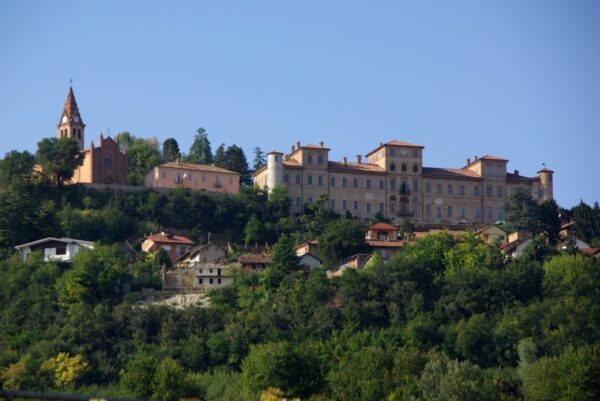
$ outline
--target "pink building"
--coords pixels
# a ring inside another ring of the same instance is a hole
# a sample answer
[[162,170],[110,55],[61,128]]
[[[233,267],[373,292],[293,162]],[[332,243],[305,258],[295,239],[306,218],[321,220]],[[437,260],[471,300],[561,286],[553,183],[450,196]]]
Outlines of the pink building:
[[240,179],[240,174],[232,171],[211,165],[198,164],[174,162],[170,162],[155,167],[145,174],[144,184],[146,187],[159,188],[176,188],[180,186],[187,188],[203,191],[230,193],[236,193],[239,191]]

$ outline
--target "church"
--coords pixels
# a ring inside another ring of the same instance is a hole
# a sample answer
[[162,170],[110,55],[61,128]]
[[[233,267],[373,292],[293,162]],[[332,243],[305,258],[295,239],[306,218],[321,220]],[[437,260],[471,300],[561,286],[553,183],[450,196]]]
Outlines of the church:
[[79,183],[110,184],[125,185],[129,182],[127,181],[128,169],[128,161],[127,154],[120,150],[118,141],[113,139],[108,135],[105,139],[100,132],[98,147],[94,145],[93,140],[89,148],[84,149],[85,128],[86,126],[83,121],[75,99],[72,87],[70,86],[65,103],[64,108],[57,126],[57,132],[58,138],[72,138],[77,141],[84,160],[82,165],[77,168],[70,183]]

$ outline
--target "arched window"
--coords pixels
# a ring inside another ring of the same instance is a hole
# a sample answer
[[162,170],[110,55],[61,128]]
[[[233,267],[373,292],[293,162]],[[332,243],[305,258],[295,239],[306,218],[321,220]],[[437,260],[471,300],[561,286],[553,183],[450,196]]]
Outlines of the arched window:
[[105,159],[105,163],[104,163],[106,168],[109,169],[113,168],[112,167],[112,158],[109,156],[108,155]]

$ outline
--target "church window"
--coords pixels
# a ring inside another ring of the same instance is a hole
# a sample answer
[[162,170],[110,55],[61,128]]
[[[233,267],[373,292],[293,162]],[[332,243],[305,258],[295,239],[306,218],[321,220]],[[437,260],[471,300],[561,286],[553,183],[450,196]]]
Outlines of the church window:
[[108,169],[112,168],[112,158],[109,156],[105,158],[105,167]]

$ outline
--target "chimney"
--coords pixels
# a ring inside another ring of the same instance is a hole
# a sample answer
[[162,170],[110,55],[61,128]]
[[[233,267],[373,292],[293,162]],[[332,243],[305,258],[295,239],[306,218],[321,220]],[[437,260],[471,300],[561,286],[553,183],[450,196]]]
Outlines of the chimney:
[[467,158],[467,164],[468,166],[471,162],[471,159],[469,158]]
[[519,175],[519,170],[514,170],[514,175],[518,175],[517,176]]
[[361,160],[362,156],[360,155],[356,155],[357,164],[361,164]]
[[347,165],[347,157],[343,157],[343,164],[346,165]]
[[300,149],[301,147],[301,145],[300,141],[297,141],[297,148]]
[[291,145],[291,152],[293,153],[295,150],[295,145]]
[[320,143],[320,147],[324,147],[324,143],[322,140]]

